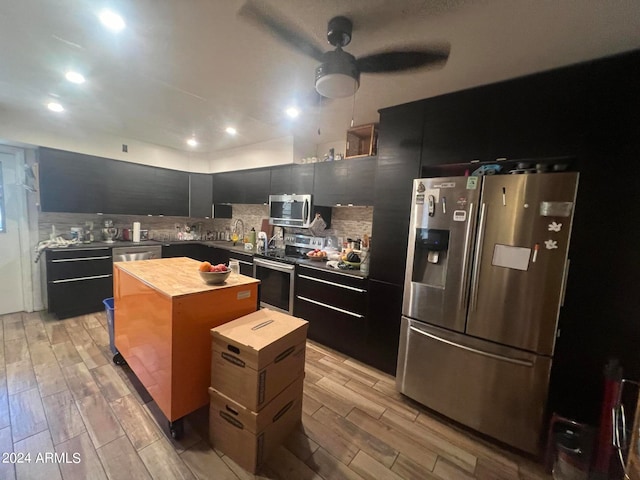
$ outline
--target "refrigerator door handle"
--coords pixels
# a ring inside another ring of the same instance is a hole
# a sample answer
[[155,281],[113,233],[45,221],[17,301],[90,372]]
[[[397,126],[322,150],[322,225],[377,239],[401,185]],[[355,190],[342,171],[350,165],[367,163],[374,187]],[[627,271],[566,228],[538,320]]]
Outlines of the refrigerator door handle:
[[567,259],[565,266],[562,283],[561,295],[561,299],[560,306],[564,307],[565,300],[566,290],[570,265],[570,259]]
[[471,237],[472,221],[474,210],[474,202],[469,204],[468,220],[465,233],[464,246],[463,250],[465,253],[462,259],[462,288],[460,289],[459,302],[460,309],[465,309],[467,301],[467,288],[469,271],[468,264],[468,254],[470,241]]
[[471,288],[471,311],[475,311],[477,300],[479,273],[484,238],[486,218],[486,212],[487,208],[486,203],[482,203],[480,214],[478,230],[478,239],[474,254],[473,270]]
[[504,356],[484,351],[460,344],[440,337],[411,326],[410,325],[410,330],[445,344],[483,356],[513,364],[530,368],[533,367],[533,362]]

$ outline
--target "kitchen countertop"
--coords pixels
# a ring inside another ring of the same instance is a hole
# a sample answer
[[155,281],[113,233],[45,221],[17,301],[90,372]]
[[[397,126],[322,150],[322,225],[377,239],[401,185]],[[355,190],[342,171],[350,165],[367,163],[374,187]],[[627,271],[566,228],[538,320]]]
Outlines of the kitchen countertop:
[[[53,250],[60,250],[64,249],[71,250],[99,248],[103,248],[107,247],[112,248],[159,245],[164,246],[186,244],[199,244],[223,249],[252,256],[257,254],[256,247],[250,250],[246,250],[243,244],[233,245],[232,242],[222,241],[197,240],[167,241],[148,240],[136,243],[129,241],[116,241],[112,243],[98,242],[87,243],[72,245],[65,247],[48,247]],[[303,259],[297,259],[294,263],[304,266],[343,275],[349,275],[364,278],[368,276],[359,270],[344,270],[328,267],[324,261],[321,262]]]
[[220,285],[208,285],[201,278],[198,272],[198,268],[201,262],[185,257],[178,257],[174,258],[168,258],[114,263],[115,267],[133,276],[160,293],[171,298],[242,285],[246,285],[259,282],[254,278],[232,272],[225,282]]

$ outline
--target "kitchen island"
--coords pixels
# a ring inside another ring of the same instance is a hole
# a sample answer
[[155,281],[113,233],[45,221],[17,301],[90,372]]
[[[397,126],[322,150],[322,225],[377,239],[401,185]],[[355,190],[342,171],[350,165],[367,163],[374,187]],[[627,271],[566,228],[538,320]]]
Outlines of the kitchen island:
[[168,419],[172,435],[177,438],[182,434],[182,417],[209,403],[208,388],[210,383],[211,353],[210,329],[257,310],[259,280],[232,272],[222,285],[206,285],[198,274],[199,261],[184,257],[129,262],[114,263],[114,297],[115,315],[114,328],[115,346]]

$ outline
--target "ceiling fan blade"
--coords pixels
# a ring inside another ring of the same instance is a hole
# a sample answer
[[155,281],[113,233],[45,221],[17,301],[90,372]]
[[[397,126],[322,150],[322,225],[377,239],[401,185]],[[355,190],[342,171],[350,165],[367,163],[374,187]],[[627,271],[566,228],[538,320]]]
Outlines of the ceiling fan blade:
[[443,67],[449,57],[449,45],[427,50],[401,50],[382,52],[361,57],[356,60],[357,65],[361,73],[376,73],[395,72],[428,67],[437,68]]
[[287,24],[286,19],[276,11],[262,3],[252,0],[247,0],[238,12],[239,16],[251,21],[272,34],[279,40],[285,43],[306,55],[311,57],[320,62],[323,60],[324,51],[319,48],[312,40],[303,33],[295,30],[293,26]]

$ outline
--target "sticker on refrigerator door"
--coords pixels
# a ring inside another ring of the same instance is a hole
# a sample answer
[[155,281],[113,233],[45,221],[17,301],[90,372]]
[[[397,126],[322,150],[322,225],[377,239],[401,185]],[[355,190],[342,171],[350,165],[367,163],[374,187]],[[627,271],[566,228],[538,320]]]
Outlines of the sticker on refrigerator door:
[[560,232],[562,227],[562,223],[558,223],[554,221],[548,225],[548,231],[556,232]]
[[415,198],[415,203],[418,204],[424,204],[425,196],[424,194],[417,194]]
[[453,213],[453,221],[460,222],[462,222],[466,221],[467,212],[464,210],[455,210]]
[[466,189],[469,190],[473,190],[477,189],[478,181],[478,177],[474,176],[471,176],[467,178],[467,182]]
[[530,255],[531,257],[531,249],[527,248],[496,244],[494,248],[494,252],[492,262],[493,266],[508,268],[524,271],[528,270]]
[[549,250],[557,249],[559,248],[558,243],[556,240],[553,240],[549,239],[544,242],[545,246],[546,249]]
[[456,203],[459,209],[464,209],[466,206],[467,202],[468,202],[466,197],[460,197],[457,201]]
[[440,189],[441,188],[455,188],[456,185],[455,182],[444,182],[440,184],[434,184],[433,187],[436,188]]
[[422,193],[425,192],[426,187],[424,186],[423,182],[419,182],[416,190],[417,190],[418,193]]

